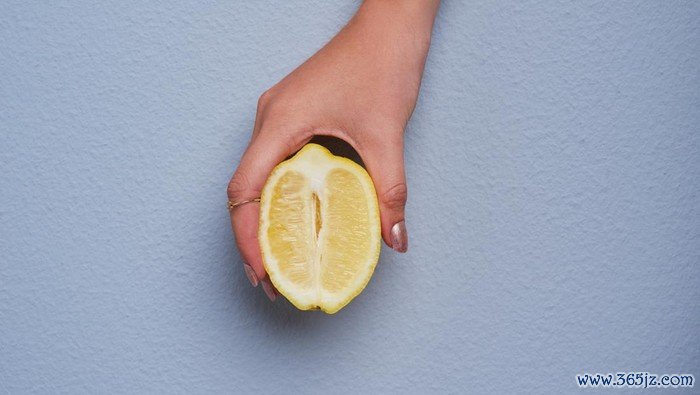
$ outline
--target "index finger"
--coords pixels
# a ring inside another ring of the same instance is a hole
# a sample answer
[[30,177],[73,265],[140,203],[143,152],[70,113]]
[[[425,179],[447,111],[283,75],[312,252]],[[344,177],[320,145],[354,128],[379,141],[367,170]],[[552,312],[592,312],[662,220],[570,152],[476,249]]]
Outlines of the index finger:
[[[259,198],[265,183],[273,168],[291,154],[293,149],[298,148],[286,141],[288,137],[282,134],[261,133],[256,135],[246,151],[228,186],[228,197],[231,202],[238,203]],[[253,269],[258,280],[263,280],[267,276],[264,268],[258,240],[259,208],[259,202],[251,202],[230,209],[232,227],[238,248],[245,263]]]

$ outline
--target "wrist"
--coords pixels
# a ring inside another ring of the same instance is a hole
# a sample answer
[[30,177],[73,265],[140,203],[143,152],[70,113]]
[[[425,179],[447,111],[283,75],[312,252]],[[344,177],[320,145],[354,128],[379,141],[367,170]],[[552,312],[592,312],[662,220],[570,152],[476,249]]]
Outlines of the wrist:
[[365,0],[360,7],[355,18],[362,27],[373,34],[377,40],[385,38],[395,43],[403,44],[416,49],[423,53],[427,53],[431,38],[433,25],[440,0]]

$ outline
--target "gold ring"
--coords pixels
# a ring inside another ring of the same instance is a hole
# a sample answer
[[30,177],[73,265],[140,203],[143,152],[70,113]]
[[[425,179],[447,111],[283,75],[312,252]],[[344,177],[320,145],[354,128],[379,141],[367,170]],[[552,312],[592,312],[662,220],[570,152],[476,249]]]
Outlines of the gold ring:
[[229,211],[237,207],[241,206],[245,204],[256,202],[260,202],[260,198],[254,198],[252,199],[245,200],[238,202],[228,201],[227,207],[228,206]]

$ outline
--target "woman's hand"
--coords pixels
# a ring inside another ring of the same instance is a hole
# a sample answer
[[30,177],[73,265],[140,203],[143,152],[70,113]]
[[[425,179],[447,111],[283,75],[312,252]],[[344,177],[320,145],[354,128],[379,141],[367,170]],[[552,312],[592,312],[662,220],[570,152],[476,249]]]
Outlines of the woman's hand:
[[[228,198],[235,203],[259,197],[267,178],[274,167],[299,149],[315,135],[331,135],[346,141],[358,152],[375,184],[380,208],[382,236],[387,245],[399,252],[407,251],[408,240],[404,217],[407,190],[404,172],[403,147],[404,130],[415,106],[438,4],[438,0],[367,0],[348,24],[322,49],[260,97],[251,140],[228,186]],[[255,287],[261,281],[268,297],[273,301],[277,295],[264,270],[257,237],[259,214],[259,203],[243,204],[231,210],[232,226],[248,278]]]

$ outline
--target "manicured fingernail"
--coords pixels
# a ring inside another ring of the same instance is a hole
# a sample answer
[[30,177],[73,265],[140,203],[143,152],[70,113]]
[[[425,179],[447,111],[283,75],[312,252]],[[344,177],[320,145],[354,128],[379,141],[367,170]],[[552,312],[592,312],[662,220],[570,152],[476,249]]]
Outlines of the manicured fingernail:
[[261,281],[263,290],[269,299],[273,302],[276,300],[277,295],[272,285],[268,279],[265,279]]
[[391,230],[392,247],[395,251],[403,253],[407,251],[408,245],[408,239],[405,221],[402,220],[394,225]]
[[259,282],[257,276],[254,271],[250,265],[244,263],[244,267],[245,273],[250,282],[253,287],[257,287]]

